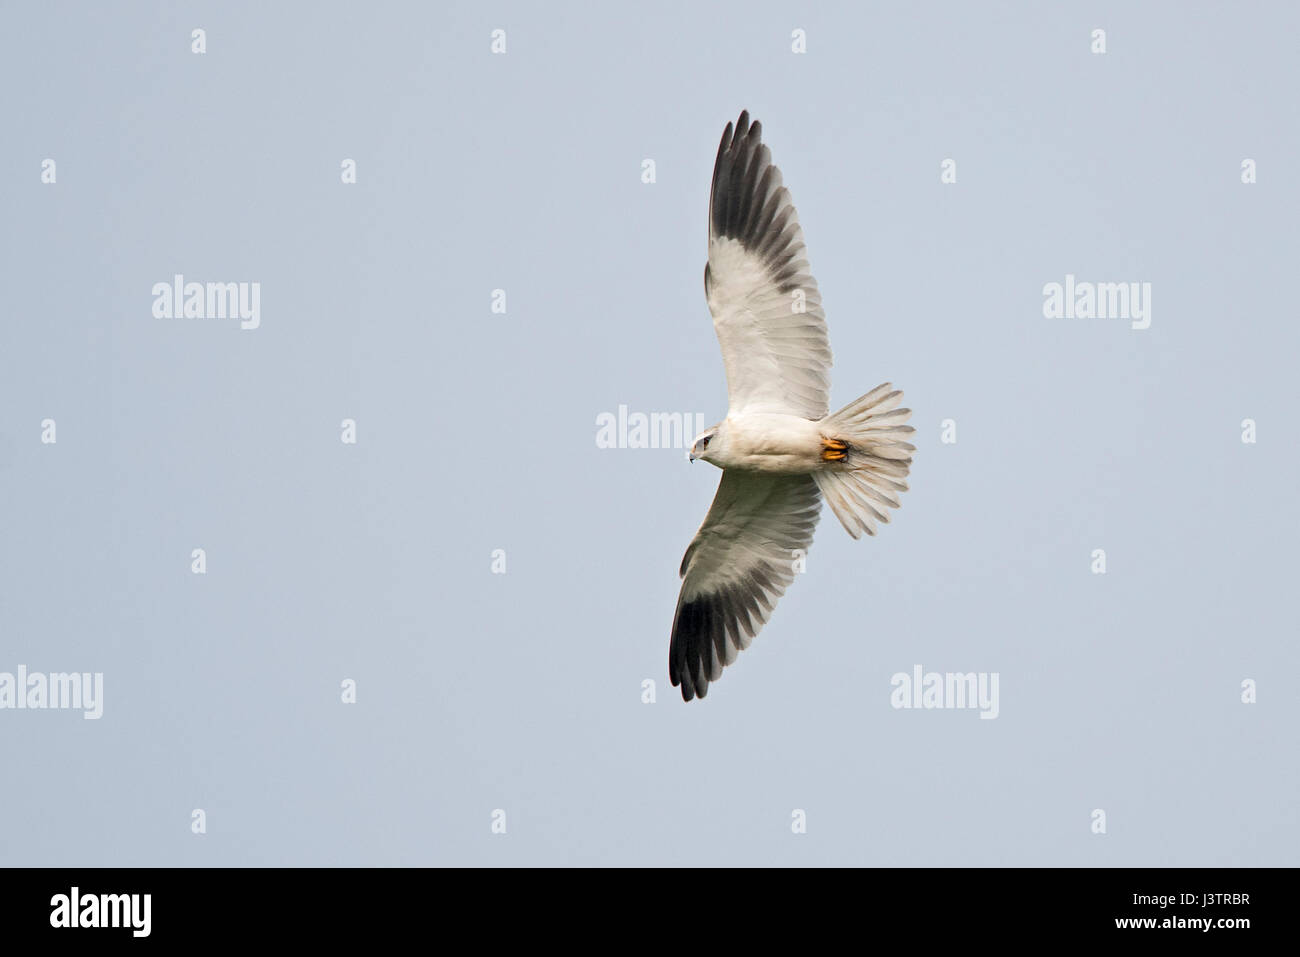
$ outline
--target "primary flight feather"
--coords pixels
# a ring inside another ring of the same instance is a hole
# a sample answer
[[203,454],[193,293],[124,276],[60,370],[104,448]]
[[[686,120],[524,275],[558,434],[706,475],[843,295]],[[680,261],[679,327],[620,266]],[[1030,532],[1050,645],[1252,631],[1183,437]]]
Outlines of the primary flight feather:
[[761,124],[742,112],[735,125],[726,124],[715,164],[710,198],[708,259],[704,285],[727,375],[729,406],[726,418],[694,439],[690,460],[703,459],[724,470],[715,499],[681,563],[682,584],[670,640],[670,678],[686,700],[702,696],[766,623],[812,541],[823,496],[850,535],[874,534],[877,522],[889,522],[889,509],[898,507],[915,447],[905,440],[911,410],[898,408],[902,394],[883,384],[832,415],[829,411],[829,372],[832,359],[818,287],[809,270],[802,233],[791,198],[761,136]]

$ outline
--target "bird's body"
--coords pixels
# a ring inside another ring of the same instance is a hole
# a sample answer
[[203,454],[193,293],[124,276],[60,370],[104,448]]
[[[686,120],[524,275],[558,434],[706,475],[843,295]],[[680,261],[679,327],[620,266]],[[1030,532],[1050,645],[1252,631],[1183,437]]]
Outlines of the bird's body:
[[822,459],[823,439],[819,423],[796,415],[768,412],[745,413],[739,412],[727,416],[718,426],[709,447],[700,458],[724,469],[738,469],[775,474],[806,474],[818,470],[824,463]]
[[686,699],[701,697],[761,629],[802,563],[817,523],[823,496],[854,539],[889,520],[888,510],[898,507],[914,447],[901,438],[914,430],[905,424],[911,410],[897,408],[902,396],[886,383],[829,415],[830,351],[818,287],[808,268],[802,234],[790,195],[761,140],[761,127],[743,111],[735,126],[726,125],[715,164],[709,216],[709,257],[705,272],[706,295],[726,367],[730,405],[726,419],[698,436],[689,455],[723,468],[723,477],[709,512],[682,560],[683,579],[670,642],[670,677]]

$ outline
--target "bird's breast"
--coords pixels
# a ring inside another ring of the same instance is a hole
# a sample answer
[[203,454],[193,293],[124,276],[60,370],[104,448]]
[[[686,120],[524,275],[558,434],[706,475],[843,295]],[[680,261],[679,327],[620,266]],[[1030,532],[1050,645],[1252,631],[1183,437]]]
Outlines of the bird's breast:
[[798,416],[770,413],[752,413],[727,417],[727,456],[723,468],[740,468],[771,473],[800,474],[815,471],[819,468],[822,443],[817,423]]

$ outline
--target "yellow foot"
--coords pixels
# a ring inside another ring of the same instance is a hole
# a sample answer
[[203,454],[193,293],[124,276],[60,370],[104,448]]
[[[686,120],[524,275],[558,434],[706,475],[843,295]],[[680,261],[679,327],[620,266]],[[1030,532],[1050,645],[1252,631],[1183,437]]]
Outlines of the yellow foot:
[[848,444],[844,441],[839,439],[823,437],[822,442],[823,447],[822,456],[823,461],[830,462],[842,461],[846,459]]

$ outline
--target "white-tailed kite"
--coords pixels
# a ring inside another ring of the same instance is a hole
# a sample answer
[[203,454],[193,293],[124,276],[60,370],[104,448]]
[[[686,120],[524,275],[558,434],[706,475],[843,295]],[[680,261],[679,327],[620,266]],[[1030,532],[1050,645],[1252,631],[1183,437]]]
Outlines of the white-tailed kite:
[[829,371],[832,360],[818,286],[810,272],[796,210],[761,135],[760,122],[750,123],[747,111],[725,129],[715,163],[710,200],[708,260],[704,288],[725,364],[729,398],[727,418],[695,439],[690,455],[724,469],[712,506],[679,567],[683,583],[675,613],[670,646],[670,677],[687,701],[703,696],[764,625],[811,543],[823,496],[851,537],[875,533],[876,522],[887,522],[905,485],[914,446],[905,441],[910,410],[898,408],[902,394],[886,383],[829,415]]

